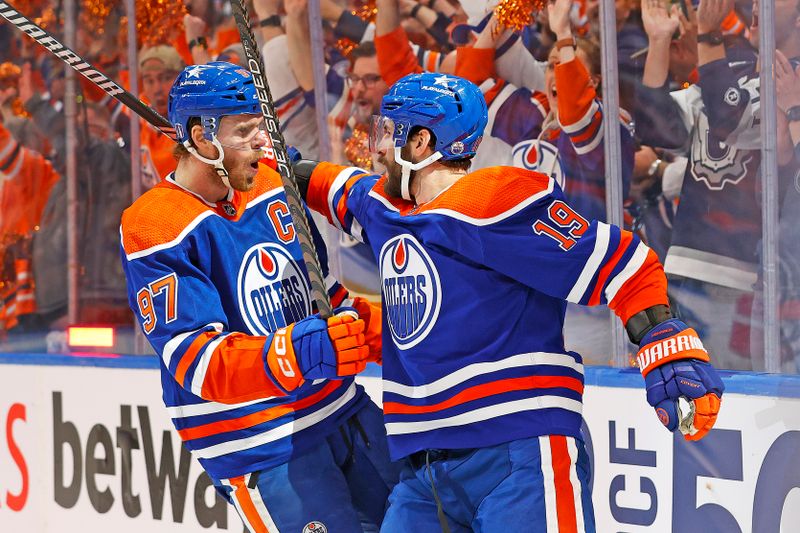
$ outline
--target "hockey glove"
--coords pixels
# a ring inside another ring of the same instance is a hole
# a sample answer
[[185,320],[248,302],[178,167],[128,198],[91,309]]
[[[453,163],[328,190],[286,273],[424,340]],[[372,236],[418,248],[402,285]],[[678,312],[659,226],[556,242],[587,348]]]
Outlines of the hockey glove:
[[[639,367],[645,379],[648,403],[655,408],[659,420],[671,431],[679,429],[687,440],[699,440],[708,433],[715,423],[720,407],[724,386],[696,332],[680,320],[672,318],[657,325],[642,338],[637,356]],[[681,401],[688,403],[687,413],[681,408]]]
[[380,305],[374,304],[365,298],[355,297],[353,300],[353,306],[357,311],[359,316],[365,323],[365,342],[369,349],[369,353],[368,362],[375,362],[382,365],[382,309]]
[[300,387],[306,380],[325,379],[335,379],[356,374],[364,369],[369,355],[369,350],[365,343],[364,329],[365,325],[352,308],[340,308],[335,311],[335,315],[325,320],[316,315],[311,316],[276,331],[267,338],[264,350],[265,369],[272,380],[282,389],[288,393]]

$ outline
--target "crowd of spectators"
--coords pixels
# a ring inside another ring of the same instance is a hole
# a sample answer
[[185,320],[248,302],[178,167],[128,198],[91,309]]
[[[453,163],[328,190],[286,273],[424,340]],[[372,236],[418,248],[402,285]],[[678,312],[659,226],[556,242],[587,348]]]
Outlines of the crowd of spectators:
[[[327,153],[334,162],[382,171],[369,152],[369,127],[389,86],[407,73],[429,71],[465,77],[481,87],[489,109],[488,127],[472,168],[500,165],[518,166],[549,174],[559,183],[571,205],[589,219],[606,220],[604,121],[618,122],[621,142],[619,151],[625,222],[657,252],[668,274],[673,309],[696,327],[719,368],[763,370],[761,248],[761,132],[757,3],[747,0],[616,0],[620,114],[610,117],[603,104],[598,0],[552,0],[522,30],[507,28],[494,11],[498,0],[320,0],[324,42],[327,129],[331,146],[320,148],[307,0],[252,0],[251,12],[284,137],[308,159]],[[48,331],[66,325],[66,242],[64,66],[8,24],[0,24],[0,335]],[[139,154],[131,154],[130,111],[83,79],[79,85],[77,171],[79,203],[80,321],[131,325],[118,255],[118,217],[131,200],[131,156],[141,157],[141,175],[137,177],[143,191],[164,179],[174,169],[173,142],[142,121]],[[779,165],[782,369],[794,373],[800,364],[800,237],[792,216],[800,204],[800,116],[800,69],[800,0],[775,0],[778,144],[773,151]],[[184,65],[220,59],[244,65],[244,53],[226,3],[216,0],[186,0],[186,12],[160,42],[138,50],[138,85],[143,100],[164,116],[170,86]],[[567,311],[566,343],[593,363],[608,364],[611,351],[608,312],[574,306]],[[122,7],[109,16],[108,29],[99,36],[79,27],[78,53],[124,84],[128,78],[127,55],[116,40]],[[357,292],[378,295],[377,269],[368,248],[333,233],[334,269],[346,285]],[[47,29],[60,36],[62,27],[55,22]]]

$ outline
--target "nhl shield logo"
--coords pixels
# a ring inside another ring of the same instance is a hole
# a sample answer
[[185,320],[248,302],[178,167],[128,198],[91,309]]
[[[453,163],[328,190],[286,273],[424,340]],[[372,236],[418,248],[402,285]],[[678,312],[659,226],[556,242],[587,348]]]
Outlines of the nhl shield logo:
[[304,526],[302,533],[328,533],[328,529],[323,523],[316,521],[312,521]]
[[411,235],[405,234],[393,238],[382,247],[379,259],[383,298],[387,320],[393,340],[399,349],[408,349],[422,341],[428,334],[437,320],[441,304],[441,284],[435,265],[420,243]]
[[262,243],[250,248],[242,260],[237,281],[238,300],[241,315],[248,327],[250,334],[267,335],[281,327],[297,321],[311,314],[310,286],[300,266],[287,249],[276,243]]

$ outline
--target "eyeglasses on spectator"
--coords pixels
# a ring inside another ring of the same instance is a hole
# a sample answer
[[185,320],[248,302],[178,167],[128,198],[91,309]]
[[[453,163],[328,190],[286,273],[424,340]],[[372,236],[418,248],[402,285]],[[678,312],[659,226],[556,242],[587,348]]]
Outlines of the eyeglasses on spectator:
[[363,76],[358,76],[352,73],[348,73],[346,77],[347,82],[351,87],[355,87],[359,82],[363,82],[366,88],[370,88],[374,87],[379,80],[381,80],[381,76],[378,74],[366,74]]

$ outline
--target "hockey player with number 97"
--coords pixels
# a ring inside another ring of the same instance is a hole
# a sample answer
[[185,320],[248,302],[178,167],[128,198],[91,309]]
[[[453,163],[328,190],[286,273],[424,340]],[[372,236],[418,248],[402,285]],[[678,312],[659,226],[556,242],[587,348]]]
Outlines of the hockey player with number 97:
[[[423,73],[401,78],[382,100],[381,115],[373,120],[372,148],[388,172],[381,177],[356,168],[303,160],[295,164],[295,174],[310,207],[324,214],[333,225],[370,245],[379,263],[383,295],[383,409],[392,460],[405,459],[400,481],[391,494],[381,532],[503,532],[519,530],[520,519],[529,533],[596,531],[589,487],[589,462],[580,433],[584,382],[581,356],[564,349],[563,329],[566,301],[587,305],[607,304],[623,321],[631,341],[640,346],[637,359],[646,384],[647,399],[669,431],[681,431],[689,441],[701,439],[714,426],[724,388],[697,333],[670,313],[663,269],[654,252],[631,233],[613,225],[585,219],[565,202],[563,193],[550,176],[518,168],[496,167],[468,172],[487,123],[486,106],[479,88],[456,76]],[[679,412],[680,399],[690,404],[692,415]]]
[[248,70],[224,61],[186,67],[175,81],[169,95],[168,115],[181,141],[176,171],[135,201],[123,214],[121,227],[122,255],[130,304],[159,358],[164,401],[185,447],[198,459],[220,494],[233,505],[250,532],[358,533],[376,531],[384,514],[387,497],[397,478],[398,467],[390,462],[380,410],[352,377],[380,353],[380,312],[358,297],[351,300],[346,289],[327,272],[325,247],[318,230],[310,224],[335,316],[325,319],[315,314],[300,242],[279,174],[267,165],[268,140],[253,78]]

